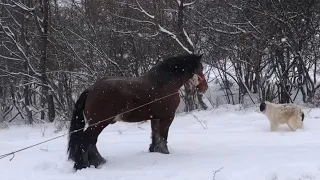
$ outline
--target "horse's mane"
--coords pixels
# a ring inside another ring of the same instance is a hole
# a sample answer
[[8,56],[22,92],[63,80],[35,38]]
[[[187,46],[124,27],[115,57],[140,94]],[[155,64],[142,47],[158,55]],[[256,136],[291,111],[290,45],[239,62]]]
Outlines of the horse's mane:
[[161,61],[149,70],[146,74],[147,75],[154,79],[157,84],[164,84],[168,83],[175,77],[181,77],[187,75],[191,77],[196,69],[198,68],[198,64],[200,59],[202,57],[194,54],[189,54],[187,55],[182,55],[178,56],[170,57]]

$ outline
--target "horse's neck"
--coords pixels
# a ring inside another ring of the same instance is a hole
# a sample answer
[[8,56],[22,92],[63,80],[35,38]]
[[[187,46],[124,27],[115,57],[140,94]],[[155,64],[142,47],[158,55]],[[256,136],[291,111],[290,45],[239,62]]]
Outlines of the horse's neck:
[[179,91],[179,90],[183,85],[183,83],[179,81],[175,80],[176,81],[172,81],[166,84],[162,84],[164,85],[157,87],[163,91],[165,91],[169,93],[171,93]]
[[171,92],[175,92],[177,91],[183,86],[184,82],[182,79],[178,79],[177,77],[171,76],[167,73],[153,73],[151,74],[147,74],[146,77],[147,75],[146,79],[152,84],[152,88],[161,89],[164,91]]

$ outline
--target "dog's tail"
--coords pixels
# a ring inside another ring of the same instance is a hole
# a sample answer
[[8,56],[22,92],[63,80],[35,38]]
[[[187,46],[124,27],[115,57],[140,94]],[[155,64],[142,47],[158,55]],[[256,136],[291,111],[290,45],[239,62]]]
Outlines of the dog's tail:
[[303,121],[305,117],[304,112],[301,112],[301,117],[302,117],[301,121]]

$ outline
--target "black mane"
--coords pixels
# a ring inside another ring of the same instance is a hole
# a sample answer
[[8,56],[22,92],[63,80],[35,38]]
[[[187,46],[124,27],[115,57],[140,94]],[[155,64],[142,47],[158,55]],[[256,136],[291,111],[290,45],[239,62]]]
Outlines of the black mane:
[[180,78],[184,76],[191,78],[193,74],[198,67],[200,59],[201,59],[202,55],[188,54],[186,55],[182,55],[178,56],[170,57],[160,62],[148,71],[148,72],[145,74],[150,76],[156,80],[158,84],[165,84],[170,82],[174,77],[176,78]]

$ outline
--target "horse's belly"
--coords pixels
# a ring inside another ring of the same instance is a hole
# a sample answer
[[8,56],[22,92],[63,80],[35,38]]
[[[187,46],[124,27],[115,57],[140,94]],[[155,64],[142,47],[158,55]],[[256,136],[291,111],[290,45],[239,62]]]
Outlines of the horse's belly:
[[137,109],[130,112],[126,113],[121,116],[121,120],[127,122],[139,122],[149,120],[152,118],[152,115],[149,109],[145,108],[140,108],[142,109]]

